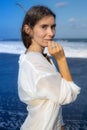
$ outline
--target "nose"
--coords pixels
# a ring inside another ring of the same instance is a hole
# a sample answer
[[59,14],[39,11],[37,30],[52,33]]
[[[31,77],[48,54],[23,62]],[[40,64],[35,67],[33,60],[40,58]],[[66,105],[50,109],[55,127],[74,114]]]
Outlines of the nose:
[[48,34],[51,38],[52,37],[55,35],[55,31],[51,28],[49,28],[48,30]]

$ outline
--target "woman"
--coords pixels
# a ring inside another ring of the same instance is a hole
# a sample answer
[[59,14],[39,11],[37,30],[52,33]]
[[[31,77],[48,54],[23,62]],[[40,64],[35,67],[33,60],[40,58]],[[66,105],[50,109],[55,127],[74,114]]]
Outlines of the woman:
[[[62,118],[61,105],[67,104],[73,102],[77,97],[80,91],[80,89],[72,80],[72,79],[67,63],[65,55],[63,49],[60,44],[54,42],[53,39],[55,35],[55,29],[56,25],[55,20],[55,15],[49,8],[42,6],[33,6],[26,14],[23,23],[22,27],[22,31],[21,33],[23,42],[26,48],[26,52],[20,56],[19,65],[18,86],[18,90],[19,96],[21,101],[27,104],[27,109],[29,113],[26,119],[21,128],[21,130],[59,130],[63,129],[62,124],[63,120]],[[44,56],[44,50],[46,46],[48,49],[49,54],[55,58],[57,62],[60,73],[58,72],[53,64],[53,62]]]

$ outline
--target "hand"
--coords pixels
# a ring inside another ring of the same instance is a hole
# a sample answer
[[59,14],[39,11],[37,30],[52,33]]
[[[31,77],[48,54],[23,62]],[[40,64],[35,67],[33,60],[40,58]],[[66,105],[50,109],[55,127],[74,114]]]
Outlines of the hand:
[[51,55],[56,59],[58,67],[59,67],[59,70],[62,77],[68,81],[72,81],[72,77],[68,66],[66,58],[64,52],[63,48],[62,48],[60,44],[59,46],[59,44],[52,41],[51,40],[48,44],[48,50]]
[[60,60],[61,58],[65,57],[64,51],[61,45],[59,45],[59,44],[52,41],[51,40],[48,44],[48,51],[56,60]]

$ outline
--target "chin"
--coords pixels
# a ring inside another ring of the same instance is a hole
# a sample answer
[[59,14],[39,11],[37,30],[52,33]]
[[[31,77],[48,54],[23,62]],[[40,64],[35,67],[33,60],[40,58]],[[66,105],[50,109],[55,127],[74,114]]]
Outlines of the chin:
[[44,46],[47,47],[48,47],[48,43]]

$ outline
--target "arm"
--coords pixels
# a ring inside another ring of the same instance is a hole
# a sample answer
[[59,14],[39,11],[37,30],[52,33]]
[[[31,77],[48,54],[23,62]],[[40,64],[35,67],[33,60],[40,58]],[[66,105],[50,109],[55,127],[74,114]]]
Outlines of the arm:
[[64,126],[61,126],[61,130],[64,130]]
[[68,66],[65,56],[64,57],[59,60],[60,59],[56,59],[59,69],[60,72],[62,77],[68,81],[72,81],[72,77],[69,69]]
[[59,69],[61,76],[68,81],[72,81],[72,77],[70,73],[70,70],[69,70],[65,55],[62,47],[58,44],[54,42],[49,42],[48,46],[48,50],[51,55],[56,59]]

